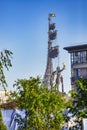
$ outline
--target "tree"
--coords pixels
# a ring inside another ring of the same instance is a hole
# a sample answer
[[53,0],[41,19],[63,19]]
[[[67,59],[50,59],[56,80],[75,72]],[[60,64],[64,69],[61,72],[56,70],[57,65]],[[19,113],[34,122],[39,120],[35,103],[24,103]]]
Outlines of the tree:
[[71,92],[72,102],[73,104],[71,108],[70,107],[70,111],[73,115],[74,116],[76,117],[76,121],[75,119],[76,125],[73,127],[77,128],[78,125],[82,130],[82,120],[83,118],[87,118],[87,79],[80,78],[82,79],[77,80],[75,84],[77,89],[77,93],[76,91],[71,91],[70,94]]
[[52,90],[50,90],[42,85],[42,84],[39,78],[38,77],[36,78],[30,78],[29,80],[25,79],[18,80],[16,81],[14,86],[18,87],[17,88],[16,92],[13,93],[13,99],[15,99],[20,109],[25,110],[25,117],[26,118],[22,119],[19,114],[17,119],[19,126],[18,130],[33,130],[31,129],[38,130],[60,130],[64,121],[64,113],[63,115],[65,108],[66,110],[67,105],[66,100],[60,92],[55,89],[55,87],[52,87]]
[[7,130],[6,126],[3,124],[2,116],[1,111],[0,109],[0,130]]
[[[10,69],[8,68],[12,66],[11,61],[12,56],[11,58],[12,54],[12,52],[8,50],[3,50],[5,51],[1,51],[0,54],[0,85],[6,90],[7,83],[6,82],[4,71],[4,67],[5,68],[8,70]],[[0,110],[0,130],[6,130],[7,129],[5,125],[3,123],[1,111],[1,108]],[[0,104],[1,106],[1,102]]]
[[3,50],[5,51],[1,51],[0,54],[0,85],[3,86],[4,89],[6,89],[7,83],[5,78],[4,69],[5,67],[8,71],[10,66],[11,68],[12,66],[11,60],[12,56],[13,53],[9,50]]

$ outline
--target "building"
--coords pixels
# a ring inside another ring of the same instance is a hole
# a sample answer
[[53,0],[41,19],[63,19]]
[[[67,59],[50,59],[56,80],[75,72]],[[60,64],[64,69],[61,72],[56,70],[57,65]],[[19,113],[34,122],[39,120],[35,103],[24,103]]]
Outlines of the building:
[[69,52],[67,53],[70,53],[71,67],[71,82],[72,90],[76,90],[75,84],[74,86],[75,80],[76,80],[82,77],[83,78],[87,79],[87,44],[82,44],[84,45],[80,45],[72,46],[65,47],[63,48]]

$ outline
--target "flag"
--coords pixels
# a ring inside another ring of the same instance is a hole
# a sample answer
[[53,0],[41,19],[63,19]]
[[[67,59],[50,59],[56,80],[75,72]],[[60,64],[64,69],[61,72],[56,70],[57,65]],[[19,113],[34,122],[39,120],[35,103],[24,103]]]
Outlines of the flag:
[[52,13],[48,15],[51,17],[55,17],[55,15],[56,14]]

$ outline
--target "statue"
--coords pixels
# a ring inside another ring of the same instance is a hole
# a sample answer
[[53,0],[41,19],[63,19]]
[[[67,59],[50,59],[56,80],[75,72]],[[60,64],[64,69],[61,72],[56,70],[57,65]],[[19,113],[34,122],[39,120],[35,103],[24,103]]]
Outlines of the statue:
[[63,68],[61,70],[59,66],[57,67],[56,71],[52,72],[52,74],[50,80],[50,84],[52,88],[54,80],[55,74],[56,76],[56,85],[58,92],[59,90],[59,86],[61,81],[62,87],[62,93],[64,93],[64,89],[63,80],[63,76],[62,78],[61,73],[65,68],[65,64],[63,64]]

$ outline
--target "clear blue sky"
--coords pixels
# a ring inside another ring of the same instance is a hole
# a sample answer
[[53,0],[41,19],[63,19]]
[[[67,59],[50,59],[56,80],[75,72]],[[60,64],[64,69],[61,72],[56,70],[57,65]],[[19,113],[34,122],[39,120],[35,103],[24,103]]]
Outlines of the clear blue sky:
[[[69,54],[62,48],[71,45],[75,45],[82,42],[87,42],[87,1],[85,0],[0,0],[0,50],[7,49],[11,50],[13,53],[13,58],[12,62],[13,66],[9,71],[10,72],[6,72],[6,78],[8,83],[9,89],[12,89],[12,84],[13,84],[15,80],[23,78],[28,78],[31,76],[35,77],[39,75],[39,76],[43,77],[43,76],[45,72],[47,59],[47,55],[48,27],[48,14],[51,13],[55,13],[57,17],[53,18],[53,22],[57,23],[56,24],[56,29],[58,30],[58,34],[57,39],[54,45],[59,45],[60,47],[60,56],[59,60],[61,66],[64,61],[66,65],[66,70],[61,74],[64,76],[64,80],[65,90],[67,93],[70,89],[70,59]],[[53,60],[55,65],[53,66],[56,66],[58,62],[56,61],[59,59],[54,59],[56,60]]]

